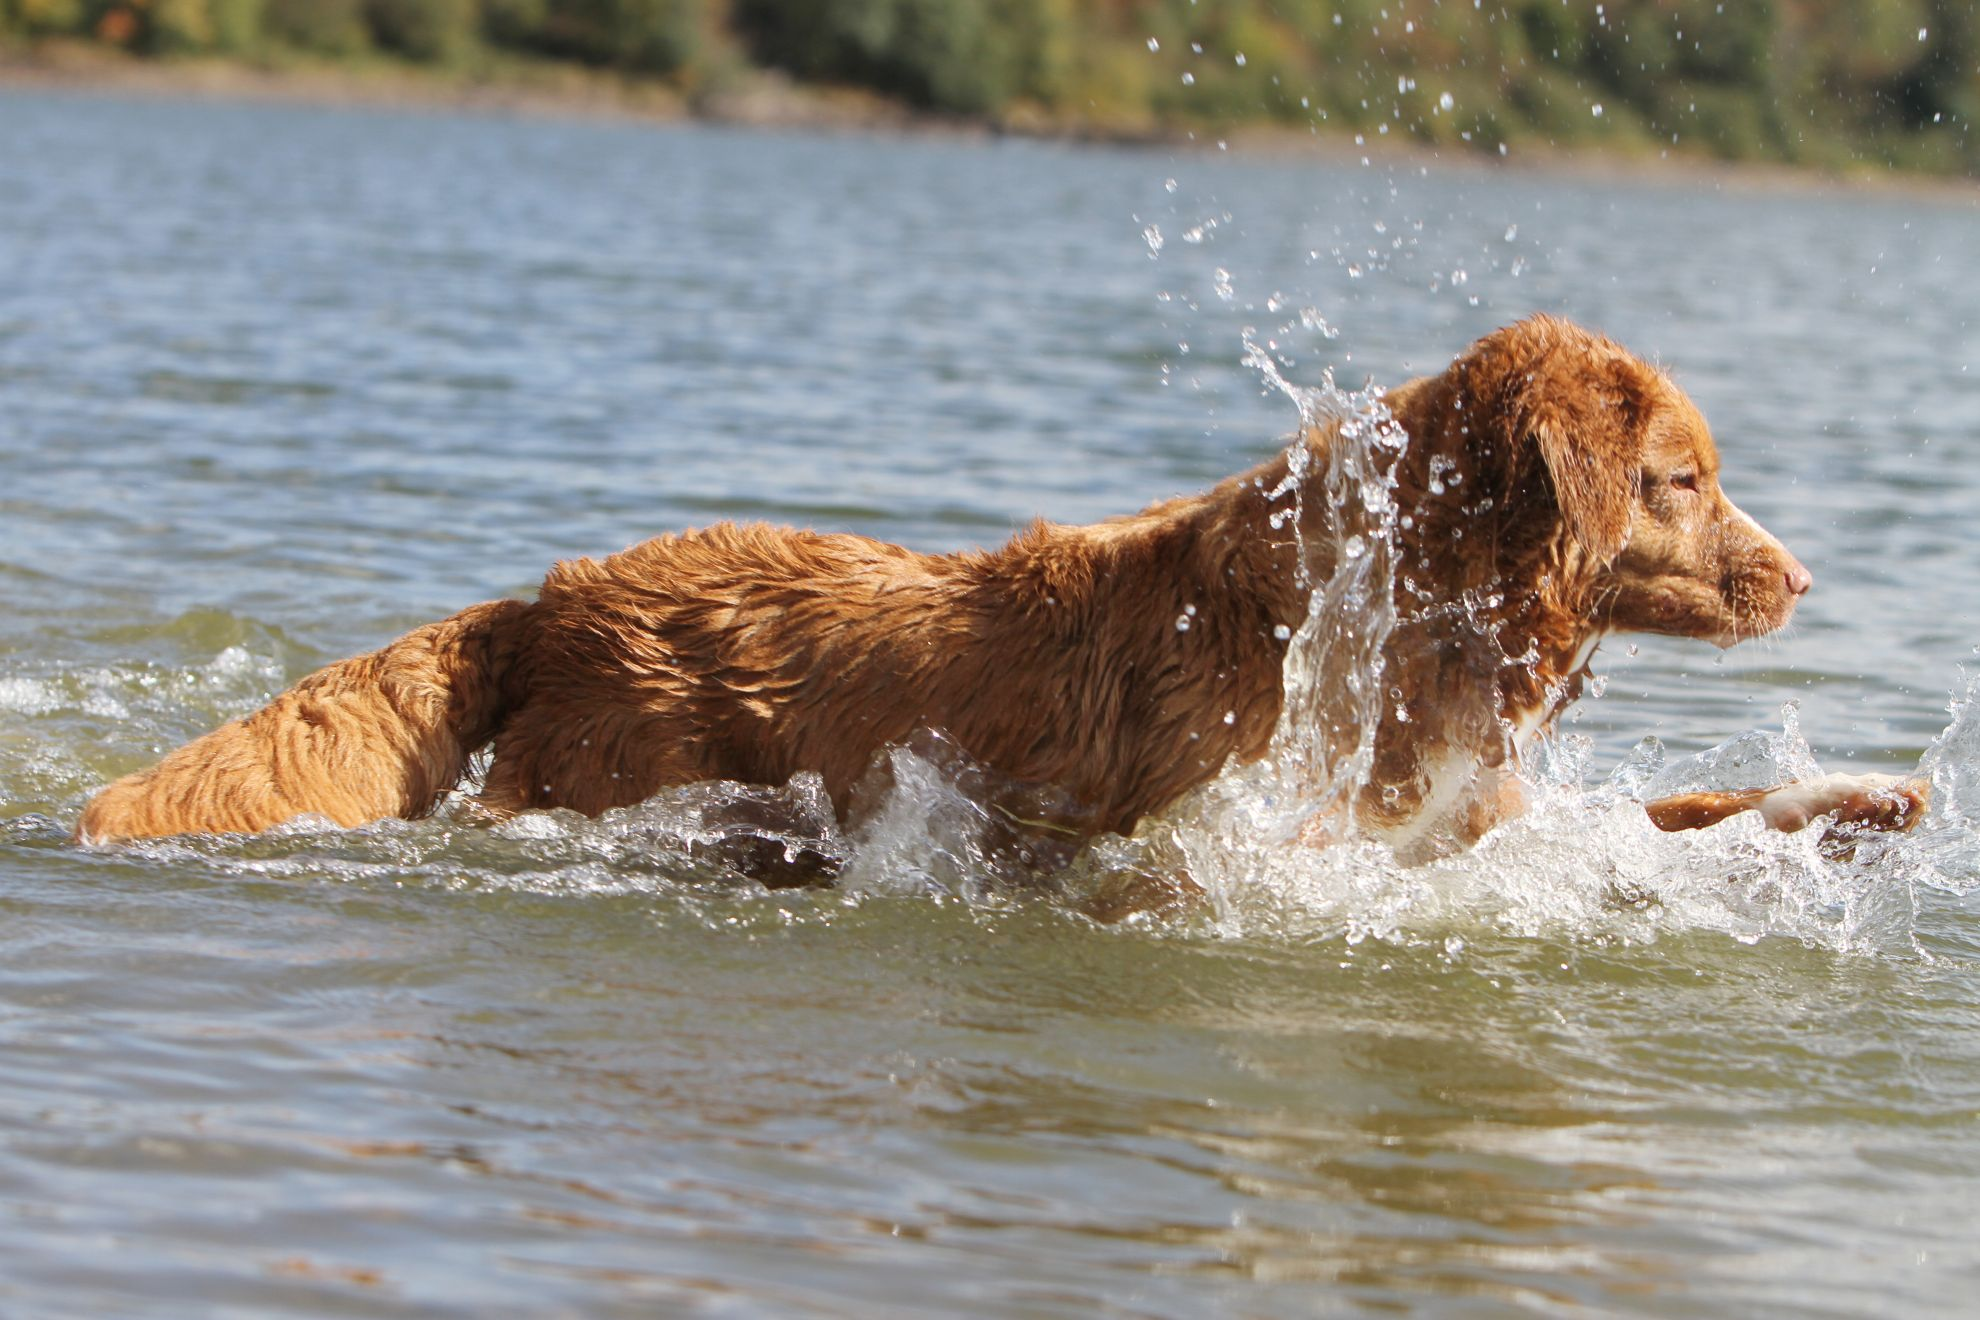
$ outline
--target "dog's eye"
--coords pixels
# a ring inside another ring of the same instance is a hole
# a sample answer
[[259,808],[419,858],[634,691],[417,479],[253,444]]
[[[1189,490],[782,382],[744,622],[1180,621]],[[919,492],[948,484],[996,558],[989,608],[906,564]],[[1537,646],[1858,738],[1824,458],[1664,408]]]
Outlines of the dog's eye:
[[1669,478],[1670,484],[1673,488],[1681,490],[1694,491],[1698,489],[1699,482],[1698,475],[1695,471],[1686,470],[1674,473]]

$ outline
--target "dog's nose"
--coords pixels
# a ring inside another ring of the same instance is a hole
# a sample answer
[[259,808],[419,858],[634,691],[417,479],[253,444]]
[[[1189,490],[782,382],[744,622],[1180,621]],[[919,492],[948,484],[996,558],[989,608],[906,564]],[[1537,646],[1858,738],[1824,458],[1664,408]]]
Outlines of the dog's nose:
[[1785,571],[1785,579],[1787,588],[1791,596],[1798,597],[1806,594],[1812,588],[1812,576],[1806,568],[1796,560],[1790,558]]

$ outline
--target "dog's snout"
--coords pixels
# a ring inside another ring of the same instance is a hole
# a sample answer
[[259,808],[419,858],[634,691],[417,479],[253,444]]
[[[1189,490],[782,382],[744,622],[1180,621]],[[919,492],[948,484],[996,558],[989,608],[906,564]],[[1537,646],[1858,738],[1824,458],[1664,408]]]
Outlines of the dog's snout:
[[1797,560],[1790,557],[1785,568],[1786,587],[1790,595],[1797,598],[1803,596],[1811,589],[1813,581],[1811,573]]

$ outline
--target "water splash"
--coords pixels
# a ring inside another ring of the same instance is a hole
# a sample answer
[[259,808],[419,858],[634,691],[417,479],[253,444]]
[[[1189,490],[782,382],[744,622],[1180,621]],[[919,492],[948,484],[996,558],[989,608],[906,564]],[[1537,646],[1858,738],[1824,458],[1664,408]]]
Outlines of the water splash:
[[[1594,774],[1592,743],[1571,734],[1541,744],[1524,765],[1532,808],[1468,852],[1413,866],[1341,829],[1330,848],[1303,847],[1294,837],[1314,815],[1351,817],[1352,795],[1365,780],[1382,690],[1379,652],[1393,621],[1394,457],[1403,440],[1378,391],[1292,385],[1269,348],[1247,336],[1248,359],[1297,409],[1302,427],[1338,426],[1343,440],[1322,455],[1295,445],[1287,460],[1299,478],[1263,497],[1288,509],[1324,498],[1314,517],[1288,519],[1304,536],[1362,542],[1362,554],[1301,557],[1314,582],[1313,604],[1287,650],[1287,712],[1266,760],[1227,772],[1132,838],[1104,837],[1074,859],[1079,807],[1036,788],[1001,781],[936,734],[888,751],[865,785],[852,827],[840,824],[815,775],[773,786],[693,784],[597,819],[543,812],[492,825],[476,816],[466,789],[434,819],[343,831],[305,820],[251,839],[172,840],[131,846],[116,854],[226,877],[523,892],[564,897],[655,895],[690,915],[718,899],[724,913],[770,884],[837,880],[818,913],[877,898],[930,898],[991,908],[1040,898],[1079,910],[1108,890],[1186,878],[1204,891],[1201,903],[1134,919],[1161,932],[1253,939],[1373,941],[1460,949],[1484,936],[1634,943],[1706,931],[1744,942],[1783,937],[1842,952],[1917,952],[1922,915],[1980,892],[1980,673],[1963,678],[1946,729],[1923,758],[1933,807],[1914,835],[1863,837],[1847,854],[1824,846],[1817,832],[1781,836],[1749,814],[1707,831],[1664,835],[1649,824],[1640,802],[1672,792],[1769,784],[1821,773],[1789,704],[1776,731],[1749,730],[1697,755],[1674,757],[1649,738],[1604,778]],[[281,680],[265,640],[244,647],[227,627],[175,661],[124,668],[0,672],[0,699],[22,736],[0,735],[0,803],[12,818],[12,845],[66,848],[67,821],[113,768],[90,763],[76,734],[107,721],[154,731],[166,743],[258,704]],[[1330,724],[1302,713],[1347,710]]]
[[[1244,362],[1297,409],[1301,432],[1332,427],[1338,438],[1320,456],[1296,440],[1288,452],[1288,476],[1266,498],[1290,500],[1284,521],[1314,543],[1301,545],[1301,573],[1314,586],[1309,611],[1285,658],[1283,714],[1266,759],[1232,767],[1130,840],[1106,840],[1086,856],[1075,888],[1101,893],[1121,877],[1169,871],[1186,875],[1204,892],[1201,923],[1221,934],[1413,941],[1481,928],[1511,934],[1642,941],[1671,930],[1711,930],[1745,941],[1780,935],[1839,950],[1911,946],[1921,884],[1962,895],[1980,884],[1973,846],[1980,796],[1980,677],[1971,680],[1925,765],[1937,804],[1926,825],[1911,836],[1867,836],[1841,848],[1818,831],[1779,835],[1750,814],[1709,831],[1665,835],[1651,824],[1641,803],[1669,793],[1768,786],[1822,774],[1789,703],[1778,732],[1751,730],[1695,756],[1669,761],[1655,739],[1646,740],[1603,784],[1589,784],[1592,743],[1570,734],[1534,746],[1522,768],[1531,808],[1468,852],[1406,867],[1382,843],[1356,838],[1353,803],[1369,781],[1383,698],[1383,649],[1393,628],[1399,518],[1394,496],[1395,461],[1407,441],[1377,387],[1345,392],[1328,373],[1316,388],[1290,382],[1278,343],[1246,327]],[[1328,847],[1301,846],[1302,829],[1332,841]],[[1455,486],[1462,474],[1432,472],[1432,482]]]
[[[1383,701],[1384,648],[1396,621],[1394,602],[1398,517],[1394,488],[1396,462],[1408,440],[1375,385],[1353,392],[1338,387],[1329,369],[1318,386],[1302,386],[1287,378],[1276,344],[1248,326],[1243,332],[1244,362],[1295,406],[1300,424],[1286,452],[1286,477],[1262,497],[1278,507],[1270,523],[1293,531],[1301,587],[1312,587],[1307,613],[1285,653],[1281,714],[1267,756],[1253,765],[1228,767],[1154,828],[1163,841],[1146,845],[1175,855],[1220,911],[1254,865],[1268,865],[1268,855],[1293,846],[1302,829],[1318,818],[1339,838],[1354,835],[1355,797],[1369,780]],[[1331,431],[1332,441],[1316,451],[1307,436]],[[1300,313],[1304,325],[1326,324],[1311,310]]]
[[[888,751],[865,784],[852,826],[841,825],[815,774],[776,787],[717,782],[685,786],[592,820],[569,812],[531,813],[492,825],[477,815],[467,786],[433,818],[344,830],[301,819],[258,836],[163,840],[123,846],[106,855],[222,878],[544,895],[556,899],[640,898],[660,903],[655,918],[731,923],[772,885],[835,880],[833,889],[773,902],[779,920],[820,920],[870,899],[958,901],[990,911],[1041,900],[1084,911],[1104,893],[1187,877],[1205,890],[1203,900],[1179,911],[1147,911],[1130,924],[1159,933],[1253,940],[1427,946],[1455,957],[1486,938],[1636,944],[1707,932],[1747,943],[1780,937],[1839,952],[1916,955],[1922,915],[1980,893],[1980,674],[1967,678],[1921,768],[1932,784],[1933,808],[1914,835],[1862,837],[1848,855],[1824,847],[1817,832],[1771,833],[1751,813],[1706,831],[1666,834],[1652,827],[1640,802],[1665,793],[1772,783],[1821,770],[1787,706],[1779,730],[1749,730],[1697,755],[1674,757],[1653,737],[1599,777],[1590,740],[1571,734],[1543,743],[1525,765],[1532,807],[1464,853],[1406,867],[1379,843],[1346,839],[1319,849],[1284,840],[1286,781],[1268,764],[1236,769],[1130,839],[1107,835],[1073,858],[1078,804],[997,777],[937,734]],[[11,822],[9,846],[64,848],[73,804]],[[187,699],[165,675],[145,716],[167,718]]]

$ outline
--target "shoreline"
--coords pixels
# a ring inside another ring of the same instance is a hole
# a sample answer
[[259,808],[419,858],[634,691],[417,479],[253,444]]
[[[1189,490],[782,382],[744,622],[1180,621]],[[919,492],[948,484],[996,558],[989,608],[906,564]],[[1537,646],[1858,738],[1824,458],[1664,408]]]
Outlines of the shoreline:
[[1488,176],[1511,174],[1661,186],[1709,186],[1759,192],[1900,197],[1950,204],[1980,205],[1980,180],[1882,169],[1845,174],[1776,162],[1727,160],[1688,152],[1647,154],[1515,144],[1497,160],[1481,151],[1452,152],[1406,140],[1359,144],[1349,135],[1263,122],[1212,128],[1061,122],[1039,115],[994,122],[925,111],[862,89],[798,83],[775,71],[753,70],[730,86],[694,98],[661,81],[550,61],[502,61],[476,71],[442,70],[381,59],[352,63],[305,60],[271,64],[222,57],[144,58],[66,40],[0,49],[0,91],[44,91],[140,98],[613,122],[988,141],[1007,138],[1079,146],[1391,168],[1435,167]]

